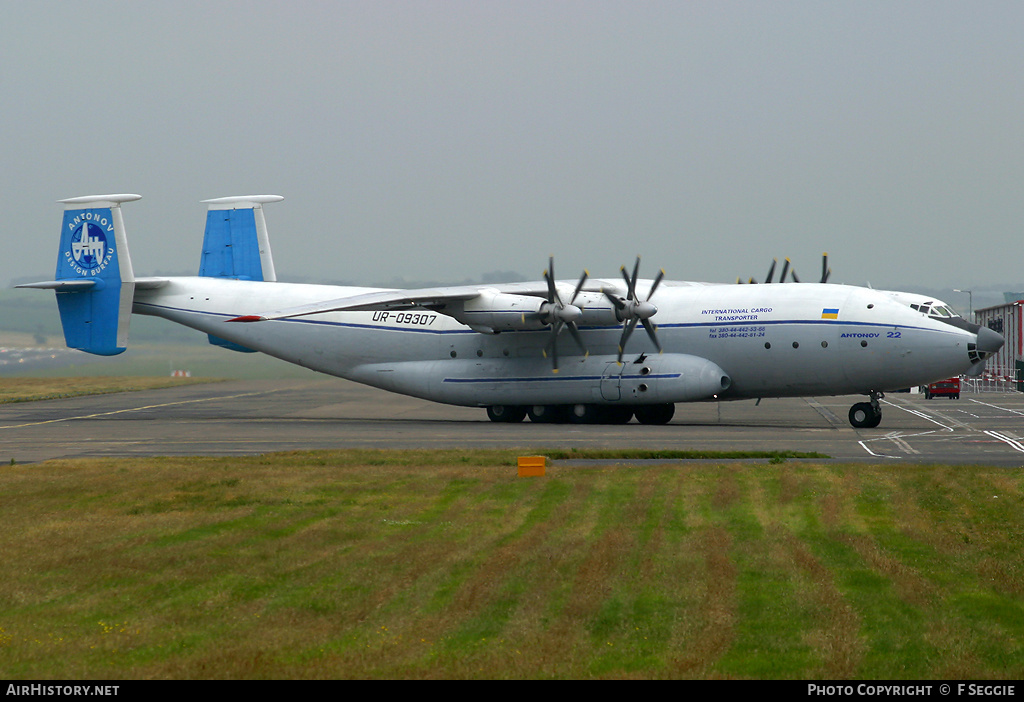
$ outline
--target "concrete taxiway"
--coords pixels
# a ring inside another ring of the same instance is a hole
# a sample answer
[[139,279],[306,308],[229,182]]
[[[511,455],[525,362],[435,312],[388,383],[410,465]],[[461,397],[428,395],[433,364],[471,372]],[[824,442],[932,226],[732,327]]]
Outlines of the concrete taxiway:
[[348,448],[478,447],[527,449],[560,448],[624,448],[816,451],[839,461],[976,463],[1011,467],[1024,465],[1024,393],[964,393],[959,400],[927,399],[918,394],[889,394],[883,401],[883,421],[877,429],[853,429],[846,420],[849,407],[861,396],[787,399],[677,405],[675,419],[666,426],[598,425],[493,424],[487,420],[484,410],[447,406],[391,394],[332,378],[305,380],[237,381],[183,386],[160,390],[0,405],[0,461],[21,463],[76,457],[180,455],[248,455],[279,451]]

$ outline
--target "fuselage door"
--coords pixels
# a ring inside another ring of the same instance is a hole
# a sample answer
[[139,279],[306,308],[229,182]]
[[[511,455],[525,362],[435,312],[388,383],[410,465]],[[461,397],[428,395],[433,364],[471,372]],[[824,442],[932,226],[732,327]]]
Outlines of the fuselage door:
[[606,364],[601,380],[601,395],[603,400],[610,401],[616,401],[620,400],[620,394],[621,374],[626,365],[620,365],[614,361]]

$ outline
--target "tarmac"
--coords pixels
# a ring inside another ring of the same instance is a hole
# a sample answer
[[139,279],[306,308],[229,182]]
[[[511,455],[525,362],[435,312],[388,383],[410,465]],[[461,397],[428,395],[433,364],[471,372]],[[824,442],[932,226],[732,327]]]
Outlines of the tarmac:
[[854,429],[846,418],[851,405],[866,399],[862,396],[772,399],[753,401],[678,404],[673,422],[663,426],[547,424],[498,424],[489,422],[483,409],[454,407],[388,393],[335,378],[235,381],[181,386],[167,389],[0,405],[0,462],[30,463],[59,458],[179,455],[253,455],[283,451],[352,448],[514,448],[532,452],[550,448],[631,448],[730,451],[796,451],[825,453],[834,462],[981,464],[1006,467],[1024,466],[1024,393],[963,393],[958,401],[942,398],[927,400],[920,394],[891,393],[882,400],[883,420],[877,429]]

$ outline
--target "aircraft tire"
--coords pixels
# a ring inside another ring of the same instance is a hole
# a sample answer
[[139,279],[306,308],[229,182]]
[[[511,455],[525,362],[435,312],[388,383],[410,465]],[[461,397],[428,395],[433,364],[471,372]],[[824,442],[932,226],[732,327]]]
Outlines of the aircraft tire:
[[636,408],[634,412],[637,420],[642,424],[655,425],[663,425],[668,423],[674,415],[675,408],[675,404],[642,405]]
[[486,408],[488,418],[493,422],[502,423],[514,423],[521,422],[526,416],[526,408],[521,406],[507,405],[493,405]]
[[591,424],[600,423],[603,418],[602,408],[598,405],[586,404],[577,404],[569,406],[568,417],[570,423],[579,424]]
[[849,413],[849,420],[852,426],[856,428],[873,428],[879,426],[881,419],[881,412],[874,409],[870,403],[857,403],[852,406]]
[[562,423],[567,421],[569,413],[567,407],[562,405],[532,405],[527,410],[527,414],[532,422],[539,423]]

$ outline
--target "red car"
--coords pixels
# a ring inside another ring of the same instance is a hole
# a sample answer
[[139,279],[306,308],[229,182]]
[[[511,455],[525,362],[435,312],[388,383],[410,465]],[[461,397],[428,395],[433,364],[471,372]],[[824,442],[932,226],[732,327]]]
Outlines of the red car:
[[930,384],[924,388],[925,399],[930,399],[937,396],[946,396],[952,399],[959,399],[961,385],[959,377],[955,377]]

